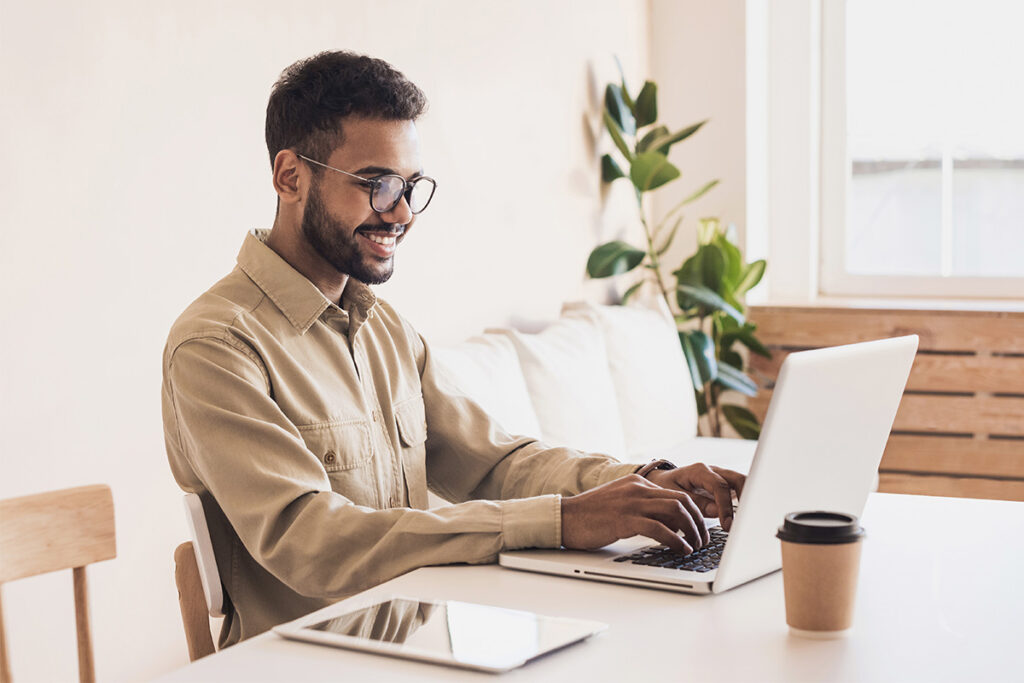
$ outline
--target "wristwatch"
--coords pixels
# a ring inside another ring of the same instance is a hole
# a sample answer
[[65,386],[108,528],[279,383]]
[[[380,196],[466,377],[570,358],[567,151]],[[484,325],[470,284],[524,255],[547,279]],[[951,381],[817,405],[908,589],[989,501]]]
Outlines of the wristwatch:
[[646,478],[649,473],[656,470],[672,470],[677,468],[677,466],[669,461],[662,459],[654,460],[639,468],[635,473]]

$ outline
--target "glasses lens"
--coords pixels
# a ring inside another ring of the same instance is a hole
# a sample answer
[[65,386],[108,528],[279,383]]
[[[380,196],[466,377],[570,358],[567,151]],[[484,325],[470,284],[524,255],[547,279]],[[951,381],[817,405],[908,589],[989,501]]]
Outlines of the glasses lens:
[[405,182],[403,178],[393,175],[387,175],[378,178],[375,187],[371,196],[371,205],[374,210],[380,212],[386,212],[391,210],[398,202],[405,187]]
[[431,178],[421,177],[414,181],[410,192],[409,201],[410,210],[415,214],[419,213],[424,210],[430,201],[436,188],[435,182]]

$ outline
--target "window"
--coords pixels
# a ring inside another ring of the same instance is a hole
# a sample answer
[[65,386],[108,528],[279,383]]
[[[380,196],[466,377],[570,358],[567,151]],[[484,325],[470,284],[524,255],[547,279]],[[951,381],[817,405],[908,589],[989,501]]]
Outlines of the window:
[[997,0],[857,0],[842,3],[828,0],[822,4],[821,292],[834,295],[867,295],[1024,297],[1024,89],[1019,84],[1024,51],[1018,28],[1024,24],[1024,4]]

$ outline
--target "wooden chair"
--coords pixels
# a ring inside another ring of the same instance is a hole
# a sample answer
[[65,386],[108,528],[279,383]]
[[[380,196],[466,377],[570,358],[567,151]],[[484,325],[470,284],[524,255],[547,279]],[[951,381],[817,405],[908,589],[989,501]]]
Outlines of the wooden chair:
[[[0,585],[10,581],[65,569],[72,569],[78,646],[79,679],[83,682],[92,682],[95,678],[87,594],[86,565],[116,557],[115,522],[112,496],[109,486],[93,485],[14,498],[0,501]],[[8,683],[11,679],[2,615],[0,611],[0,681]]]
[[207,523],[201,500],[197,494],[189,493],[184,498],[186,518],[193,540],[179,545],[174,552],[175,576],[182,618],[190,659],[194,661],[216,651],[210,628],[209,617],[224,617],[224,603],[223,592]]

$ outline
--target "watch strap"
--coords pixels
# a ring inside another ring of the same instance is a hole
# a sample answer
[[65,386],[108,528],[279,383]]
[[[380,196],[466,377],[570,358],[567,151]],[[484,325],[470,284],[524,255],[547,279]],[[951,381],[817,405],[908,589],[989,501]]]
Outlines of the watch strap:
[[667,460],[661,459],[656,459],[640,467],[635,473],[646,478],[649,473],[656,470],[669,470],[676,469],[676,465]]

